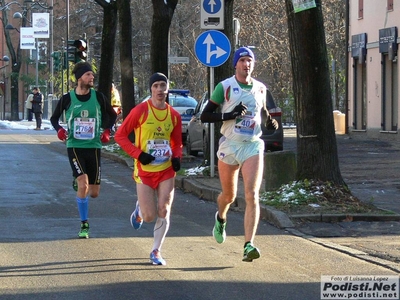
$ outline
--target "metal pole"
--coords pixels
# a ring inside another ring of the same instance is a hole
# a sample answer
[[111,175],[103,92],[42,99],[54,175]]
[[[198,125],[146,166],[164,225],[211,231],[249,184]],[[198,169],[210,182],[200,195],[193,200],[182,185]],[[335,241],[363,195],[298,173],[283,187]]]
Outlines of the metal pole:
[[66,53],[67,59],[66,57],[67,69],[67,75],[66,73],[67,82],[66,89],[68,93],[69,89],[69,68],[68,53],[68,49],[69,31],[69,0],[66,0],[66,8],[67,20],[66,43]]
[[[168,54],[168,62],[167,69],[168,67],[167,74],[168,72],[167,76],[169,79],[171,75],[170,74],[170,55],[171,57],[170,48],[170,31],[169,29],[168,36],[168,51],[167,56]],[[151,89],[150,87],[150,91],[151,93]]]
[[345,101],[344,105],[345,111],[345,134],[349,134],[349,100],[350,102],[349,95],[349,85],[348,87],[349,82],[348,78],[349,74],[349,53],[348,49],[349,45],[349,12],[350,14],[349,0],[346,0],[345,7],[346,14],[345,19],[345,36],[346,46],[345,51],[346,55],[345,72],[344,80],[345,84]]
[[3,101],[3,120],[5,120],[5,116],[6,102],[6,88],[7,90],[6,81],[6,77],[3,69],[3,78],[4,86]]
[[[214,168],[215,160],[214,156],[215,142],[215,130],[214,123],[210,123],[210,177],[214,177],[215,175],[215,166]],[[210,67],[210,93],[209,97],[211,97],[211,95],[214,89],[214,68],[212,67]]]
[[36,48],[36,68],[35,72],[36,80],[36,87],[39,87],[38,81],[38,77],[39,61],[38,63],[39,57],[38,41],[37,37],[35,40]]
[[[61,95],[64,95],[64,70],[62,66],[61,79]],[[65,53],[65,49],[64,45],[65,45],[64,41],[62,41],[62,48],[61,59],[62,65],[63,65]]]
[[[54,6],[53,0],[51,0],[50,20],[50,54],[51,54],[52,54],[54,50],[53,39],[53,22],[54,16],[53,12]],[[52,56],[50,55],[50,71],[51,76],[50,87],[50,94],[54,95],[54,60]]]

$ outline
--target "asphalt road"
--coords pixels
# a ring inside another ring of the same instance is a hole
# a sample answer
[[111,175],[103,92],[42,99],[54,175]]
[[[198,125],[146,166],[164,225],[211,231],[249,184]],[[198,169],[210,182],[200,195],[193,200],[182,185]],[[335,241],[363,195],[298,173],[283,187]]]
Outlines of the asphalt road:
[[172,213],[170,230],[162,250],[168,266],[154,266],[149,263],[148,256],[151,249],[153,224],[145,224],[139,232],[132,229],[128,220],[134,205],[136,190],[131,177],[131,168],[104,158],[102,168],[102,185],[100,197],[89,201],[90,239],[77,239],[79,224],[74,192],[71,187],[72,177],[66,154],[65,146],[57,140],[55,131],[9,130],[0,130],[1,193],[0,208],[0,299],[215,299],[320,299],[320,276],[336,274],[367,275],[396,275],[392,271],[321,246],[300,237],[291,235],[264,222],[260,223],[255,243],[261,250],[262,257],[252,263],[241,262],[243,243],[243,214],[231,211],[228,216],[227,241],[221,246],[214,241],[211,235],[216,207],[215,203],[205,202],[190,194],[177,190]]

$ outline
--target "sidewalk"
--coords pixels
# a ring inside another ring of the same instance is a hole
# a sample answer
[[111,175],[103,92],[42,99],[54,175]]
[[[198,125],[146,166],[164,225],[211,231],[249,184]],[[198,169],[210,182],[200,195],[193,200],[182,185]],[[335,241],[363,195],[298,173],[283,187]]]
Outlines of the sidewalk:
[[[353,195],[362,201],[367,203],[371,203],[381,209],[390,211],[394,214],[384,216],[364,215],[354,219],[371,222],[372,221],[400,221],[400,192],[397,173],[400,168],[400,144],[393,141],[384,141],[376,139],[367,139],[364,137],[350,137],[347,135],[337,135],[337,142],[339,163],[342,176]],[[206,176],[195,176],[177,177],[176,186],[187,192],[193,193],[206,200],[214,201],[215,202],[220,191],[220,182],[217,175],[213,178]],[[281,228],[296,227],[286,214],[276,213],[273,208],[266,207],[262,210],[272,211],[264,216],[268,221]],[[239,176],[238,196],[234,205],[238,209],[244,209],[244,191],[243,182]],[[285,148],[296,153],[295,133],[288,137],[285,133]],[[333,215],[331,219],[327,215],[324,220],[330,222],[335,222],[338,218]],[[278,214],[279,218],[268,219],[271,214]],[[265,191],[265,183],[263,181],[260,192]],[[310,215],[310,219],[317,220],[314,215]],[[185,157],[182,159],[188,159],[191,157]]]
[[[368,202],[372,201],[375,206],[392,211],[396,214],[382,216],[370,215],[354,216],[352,222],[336,221],[345,219],[345,216],[325,216],[325,222],[299,222],[282,212],[266,206],[261,205],[261,218],[279,228],[318,244],[385,267],[400,273],[400,191],[398,187],[398,178],[397,173],[400,167],[400,146],[390,142],[352,138],[345,136],[338,136],[337,141],[340,166],[343,177],[353,194],[361,200]],[[191,176],[176,176],[176,188],[195,195],[204,200],[216,202],[220,189],[219,177]],[[230,209],[243,212],[245,207],[243,182],[239,179],[238,195],[236,200]],[[103,155],[127,165],[131,165],[131,160],[126,160],[103,152]],[[183,157],[183,163],[187,163],[190,157]]]
[[[394,214],[384,216],[368,215],[353,216],[353,220],[349,222],[337,220],[344,220],[346,216],[340,216],[336,215],[324,216],[324,222],[302,222],[270,207],[261,206],[261,217],[268,222],[293,234],[319,244],[374,263],[378,264],[396,271],[400,273],[400,193],[397,173],[400,167],[400,146],[397,142],[374,139],[366,139],[362,137],[342,135],[337,137],[338,152],[340,167],[343,178],[348,185],[353,195],[365,202],[371,202],[377,207],[394,212]],[[176,179],[176,186],[187,192],[191,192],[203,199],[215,202],[220,191],[219,178],[201,177],[185,177]],[[232,209],[244,211],[244,203],[243,182],[239,180],[238,196]]]
[[[400,214],[384,216],[368,215],[359,216],[360,221],[347,222],[335,222],[339,218],[344,220],[345,216],[332,215],[325,218],[326,222],[297,222],[284,213],[273,208],[261,205],[260,213],[262,219],[297,236],[304,238],[321,245],[382,266],[398,272],[400,272],[400,241],[399,237],[400,229]],[[176,177],[176,187],[184,191],[196,195],[201,199],[215,202],[220,192],[220,184],[218,178],[202,177]],[[240,211],[244,211],[245,206],[243,188],[243,182],[239,180],[238,196],[235,202],[231,207],[232,210]],[[391,202],[397,203],[400,198],[400,193],[385,199],[385,206]],[[370,190],[371,193],[375,192]]]
[[[177,176],[175,183],[176,187],[186,192],[189,192],[205,200],[216,202],[219,194],[221,192],[219,178],[214,176],[214,178],[203,176],[190,176],[186,177],[182,176]],[[261,204],[261,218],[262,218],[279,228],[285,229],[299,227],[297,216],[289,216],[283,212]],[[394,214],[382,215],[372,215],[370,214],[354,215],[353,219],[357,221],[350,223],[363,222],[376,222],[378,223],[394,221],[400,221],[400,212],[393,210]],[[309,215],[301,215],[301,219],[307,219],[313,221],[312,223],[318,224],[331,223],[337,223],[338,220],[345,219],[347,215],[327,215],[311,214]],[[244,189],[243,182],[239,177],[238,188],[238,195],[234,203],[231,207],[236,210],[245,210]],[[384,203],[386,207],[391,202],[397,204],[397,199],[400,199],[400,191],[397,195],[392,194],[389,200],[389,195],[386,196]],[[380,206],[377,200],[375,205],[380,208],[388,209]],[[339,235],[337,233],[333,235],[331,233],[330,236],[343,236],[343,233]],[[260,191],[260,193],[264,191],[263,184]],[[365,231],[362,227],[357,230]],[[322,219],[325,222],[318,222]],[[370,190],[371,193],[375,192]]]

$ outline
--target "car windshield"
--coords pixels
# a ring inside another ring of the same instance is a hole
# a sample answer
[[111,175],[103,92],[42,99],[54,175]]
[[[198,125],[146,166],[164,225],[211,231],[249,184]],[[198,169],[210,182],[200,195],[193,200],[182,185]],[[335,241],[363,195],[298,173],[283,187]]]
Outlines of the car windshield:
[[172,94],[170,94],[169,97],[169,104],[173,107],[196,107],[197,103],[197,102],[194,98],[190,97],[177,96]]
[[[173,107],[185,107],[194,108],[197,106],[198,102],[193,98],[189,96],[186,97],[184,96],[173,94],[169,94],[169,104]],[[142,102],[146,101],[151,98],[149,97],[151,96],[146,96],[140,101]]]

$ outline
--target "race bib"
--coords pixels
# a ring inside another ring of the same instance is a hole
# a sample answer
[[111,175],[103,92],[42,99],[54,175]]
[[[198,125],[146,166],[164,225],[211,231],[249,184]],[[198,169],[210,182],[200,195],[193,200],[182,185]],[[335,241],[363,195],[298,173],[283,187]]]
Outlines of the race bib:
[[255,131],[255,127],[256,123],[254,119],[254,115],[253,112],[248,111],[244,116],[240,116],[236,117],[235,122],[234,132],[241,135],[249,136],[253,136]]
[[94,118],[75,118],[74,121],[74,138],[84,140],[93,139],[95,135],[95,129],[96,119]]
[[155,157],[155,160],[151,162],[151,165],[159,165],[168,161],[172,155],[172,151],[170,147],[169,142],[166,140],[148,140],[147,145],[147,151],[145,151]]

